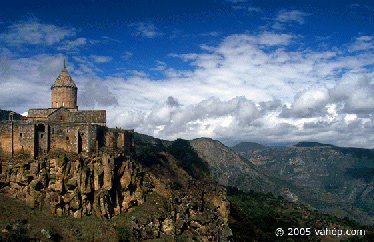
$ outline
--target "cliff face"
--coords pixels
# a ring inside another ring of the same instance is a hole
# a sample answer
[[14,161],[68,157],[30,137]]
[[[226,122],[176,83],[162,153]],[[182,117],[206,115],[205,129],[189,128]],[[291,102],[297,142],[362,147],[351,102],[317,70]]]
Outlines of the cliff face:
[[47,209],[52,213],[58,216],[66,215],[81,218],[87,216],[94,216],[102,219],[121,218],[122,214],[130,214],[129,219],[122,223],[129,231],[128,240],[137,241],[147,239],[187,237],[197,241],[227,241],[232,234],[228,226],[229,204],[225,195],[225,191],[209,179],[200,180],[192,177],[177,165],[175,160],[170,154],[163,154],[160,162],[146,167],[139,163],[134,155],[127,155],[119,153],[103,153],[83,156],[64,153],[59,155],[48,155],[35,160],[31,159],[27,160],[17,159],[2,161],[0,168],[0,192],[24,201],[30,207],[34,209]]
[[62,215],[70,215],[80,219],[83,216],[95,215],[99,218],[110,218],[128,210],[132,207],[144,202],[144,192],[146,188],[144,184],[144,176],[141,172],[141,168],[135,164],[131,157],[121,154],[112,155],[108,154],[104,154],[96,156],[86,157],[73,156],[68,157],[63,154],[57,157],[44,157],[37,160],[29,160],[23,161],[17,160],[7,161],[2,163],[1,178],[2,192],[16,198],[25,199],[27,204],[32,208],[49,208],[53,214]]

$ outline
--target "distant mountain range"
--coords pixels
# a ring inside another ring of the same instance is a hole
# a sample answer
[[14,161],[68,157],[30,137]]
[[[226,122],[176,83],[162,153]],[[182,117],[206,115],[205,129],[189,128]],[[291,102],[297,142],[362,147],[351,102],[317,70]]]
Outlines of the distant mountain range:
[[[294,183],[302,186],[307,189],[312,189],[322,194],[330,194],[337,199],[336,205],[344,205],[350,207],[355,211],[350,212],[350,217],[365,223],[372,223],[374,216],[374,150],[370,149],[352,148],[337,147],[333,145],[314,142],[301,142],[292,146],[273,149],[249,150],[240,152],[240,155],[250,162],[268,173],[288,179]],[[307,193],[303,200],[315,207],[336,215],[344,214],[344,211],[336,210],[336,206],[320,206],[322,202],[311,199]]]
[[269,148],[269,147],[253,142],[242,142],[236,145],[231,147],[231,149],[238,153],[243,152],[245,152],[249,150],[260,150]]
[[[253,191],[270,192],[284,197],[291,201],[303,203],[324,213],[328,213],[341,217],[347,217],[366,224],[372,224],[374,215],[374,150],[351,148],[345,148],[313,142],[303,142],[292,146],[280,148],[263,148],[264,146],[249,142],[237,145],[231,149],[219,142],[211,139],[202,138],[190,141],[192,147],[198,152],[199,156],[208,162],[211,168],[211,174],[216,181],[225,186],[234,186],[245,191]],[[240,152],[234,152],[233,148]]]

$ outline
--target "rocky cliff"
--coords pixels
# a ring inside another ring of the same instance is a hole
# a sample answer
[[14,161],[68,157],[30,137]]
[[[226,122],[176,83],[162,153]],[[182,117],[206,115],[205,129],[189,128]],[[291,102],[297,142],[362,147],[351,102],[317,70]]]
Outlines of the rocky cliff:
[[25,160],[15,159],[2,161],[1,168],[1,192],[20,199],[24,199],[31,208],[49,208],[53,214],[62,215],[69,215],[77,218],[93,215],[99,218],[110,218],[128,210],[144,202],[144,193],[147,189],[141,169],[129,155],[103,153],[101,154],[94,154],[85,157],[71,154],[69,155],[65,154],[44,156],[36,160],[32,159]]
[[[125,227],[128,232],[126,239],[132,241],[140,241],[150,239],[165,238],[173,240],[179,237],[189,238],[193,241],[227,241],[232,234],[228,225],[229,205],[224,189],[218,186],[208,177],[204,179],[198,179],[191,176],[177,165],[177,161],[168,152],[157,156],[161,158],[156,162],[148,162],[146,167],[137,161],[135,154],[109,153],[103,152],[98,154],[80,155],[64,153],[48,155],[37,159],[22,159],[2,160],[0,168],[0,192],[23,201],[32,209],[47,209],[53,214],[60,216],[65,215],[78,218],[90,216],[102,219],[115,219],[114,227],[119,226]],[[113,241],[112,237],[106,241]]]

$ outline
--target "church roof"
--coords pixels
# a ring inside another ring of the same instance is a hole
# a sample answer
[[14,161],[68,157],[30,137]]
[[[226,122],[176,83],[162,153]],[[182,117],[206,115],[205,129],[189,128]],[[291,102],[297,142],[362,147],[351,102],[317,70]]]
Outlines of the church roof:
[[77,88],[70,75],[67,70],[65,66],[64,67],[63,69],[57,78],[56,80],[51,87],[51,88],[58,87],[72,87]]

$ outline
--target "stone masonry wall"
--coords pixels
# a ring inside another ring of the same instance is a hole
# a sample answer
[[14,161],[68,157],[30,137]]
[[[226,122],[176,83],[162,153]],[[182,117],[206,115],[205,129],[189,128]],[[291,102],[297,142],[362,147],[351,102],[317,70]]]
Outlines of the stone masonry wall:
[[29,109],[28,112],[28,119],[29,121],[33,121],[46,120],[48,115],[55,110],[51,109]]
[[70,115],[69,122],[78,123],[88,123],[101,125],[105,126],[106,124],[106,111],[104,110],[84,110],[82,111],[72,111]]
[[51,150],[56,149],[62,149],[66,151],[77,153],[84,152],[92,152],[96,151],[96,145],[97,131],[98,127],[97,125],[83,124],[76,125],[67,123],[63,124],[55,124],[51,123],[50,126],[50,136]]
[[118,150],[129,153],[133,152],[134,142],[133,138],[134,134],[134,130],[111,129],[108,129],[105,134],[105,146],[111,149]]
[[0,156],[10,157],[13,155],[22,154],[26,154],[32,156],[34,155],[34,138],[35,132],[34,125],[23,121],[0,121]]
[[77,88],[75,87],[53,87],[51,91],[51,107],[54,108],[64,107],[67,108],[77,108]]
[[106,110],[80,110],[63,108],[59,109],[52,108],[48,109],[29,109],[28,114],[28,121],[40,121],[59,122],[82,123],[96,124],[104,126],[106,125]]

